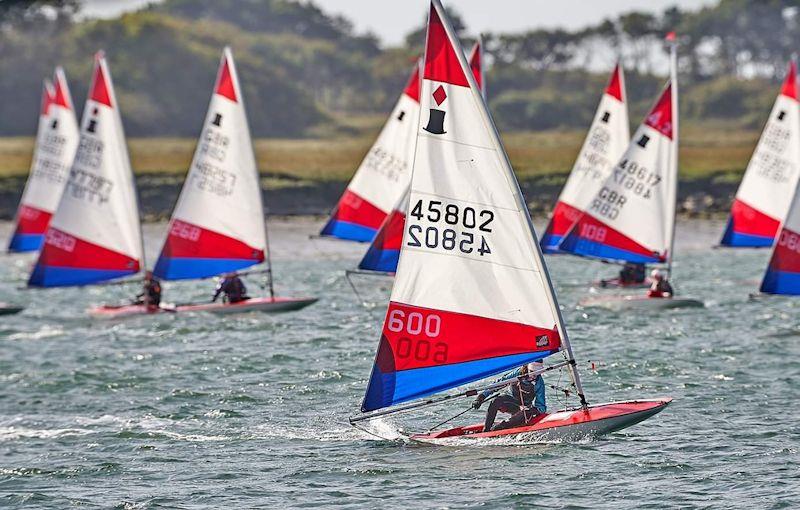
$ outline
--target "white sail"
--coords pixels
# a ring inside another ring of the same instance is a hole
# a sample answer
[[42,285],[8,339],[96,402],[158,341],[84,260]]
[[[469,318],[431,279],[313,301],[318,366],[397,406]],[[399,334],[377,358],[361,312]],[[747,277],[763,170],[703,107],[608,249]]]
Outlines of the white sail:
[[730,219],[720,244],[733,247],[768,247],[772,245],[780,223],[787,215],[800,174],[800,105],[798,101],[796,81],[796,63],[792,61],[781,89],[736,194],[731,210]]
[[167,238],[154,271],[157,276],[169,279],[196,278],[212,276],[239,269],[262,262],[267,248],[260,182],[238,76],[232,53],[227,47],[221,58],[216,84],[191,166],[171,219]]
[[578,156],[554,207],[552,216],[541,240],[542,249],[546,252],[558,252],[558,246],[563,238],[587,208],[608,177],[626,149],[630,141],[629,123],[624,76],[621,64],[617,64],[612,73]]
[[118,105],[106,60],[101,53],[96,56],[93,80],[85,107],[80,132],[80,141],[64,192],[50,224],[38,263],[29,281],[30,285],[46,286],[87,284],[138,272],[143,265],[143,252],[137,198]]
[[552,288],[533,232],[527,208],[484,101],[463,52],[444,22],[442,6],[434,0],[430,15],[421,93],[421,115],[407,217],[398,267],[376,360],[361,411],[370,411],[477,380],[552,354],[567,346]]
[[419,63],[414,68],[407,84],[379,135],[360,165],[339,201],[329,220],[321,231],[321,235],[356,241],[370,241],[405,190],[409,183],[419,112]]
[[42,104],[34,152],[30,174],[24,190],[16,216],[16,228],[9,247],[10,251],[34,251],[40,248],[44,240],[44,235],[62,194],[77,147],[79,138],[78,127],[72,100],[63,70],[59,67],[55,72],[53,83],[46,81],[44,86]]
[[593,197],[585,211],[559,245],[560,250],[581,255],[605,259],[644,263],[651,262],[666,262],[671,255],[677,187],[677,131],[673,119],[677,122],[676,83],[671,79],[652,109],[638,129],[621,159]]

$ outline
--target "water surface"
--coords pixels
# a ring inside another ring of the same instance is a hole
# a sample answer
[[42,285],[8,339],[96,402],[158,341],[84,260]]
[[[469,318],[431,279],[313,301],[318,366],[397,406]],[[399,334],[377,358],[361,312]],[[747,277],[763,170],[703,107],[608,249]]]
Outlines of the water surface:
[[[29,308],[18,316],[0,317],[0,506],[166,508],[334,507],[485,508],[544,506],[555,508],[794,508],[800,500],[800,406],[800,300],[778,298],[748,301],[747,294],[756,290],[769,254],[765,251],[711,250],[723,227],[720,222],[683,222],[679,225],[675,282],[677,293],[704,299],[708,307],[651,315],[579,309],[575,303],[588,292],[584,282],[613,273],[615,267],[568,257],[548,257],[590,402],[671,396],[676,400],[665,412],[622,433],[577,444],[423,446],[376,438],[348,426],[347,417],[358,409],[374,355],[390,282],[363,278],[357,282],[364,298],[380,303],[370,310],[360,306],[343,277],[343,270],[354,266],[366,246],[306,238],[319,227],[314,221],[272,222],[276,287],[281,295],[318,295],[322,301],[301,312],[271,316],[162,315],[115,322],[91,321],[83,311],[91,305],[124,301],[135,289],[120,286],[21,292],[32,256],[0,256],[0,300],[22,302]],[[382,422],[375,428],[381,435],[396,436],[398,429],[421,430],[467,407],[467,401]],[[165,283],[165,300],[178,302],[211,297],[213,281]],[[150,261],[160,248],[164,224],[144,228]],[[563,405],[557,392],[548,393],[551,410]],[[1,223],[0,239],[6,240],[11,226]],[[546,378],[550,384],[564,384],[555,373]],[[465,421],[479,421],[482,413],[468,413]],[[253,293],[262,292],[256,281],[249,282]]]

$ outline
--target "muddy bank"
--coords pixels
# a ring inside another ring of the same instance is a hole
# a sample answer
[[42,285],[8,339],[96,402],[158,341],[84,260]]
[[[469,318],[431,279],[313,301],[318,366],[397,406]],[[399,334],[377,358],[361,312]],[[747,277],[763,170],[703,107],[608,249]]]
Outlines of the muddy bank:
[[[334,181],[303,181],[279,175],[267,175],[262,180],[265,206],[270,214],[286,216],[305,215],[324,215],[328,213],[341,195],[346,183]],[[689,217],[708,217],[726,214],[738,183],[715,177],[680,182],[678,214]],[[136,178],[144,221],[164,220],[168,217],[180,191],[183,175],[141,175]],[[549,212],[563,184],[564,176],[546,176],[523,179],[520,184],[532,212],[538,216]],[[0,220],[9,220],[13,218],[25,181],[25,177],[9,177],[0,179]]]

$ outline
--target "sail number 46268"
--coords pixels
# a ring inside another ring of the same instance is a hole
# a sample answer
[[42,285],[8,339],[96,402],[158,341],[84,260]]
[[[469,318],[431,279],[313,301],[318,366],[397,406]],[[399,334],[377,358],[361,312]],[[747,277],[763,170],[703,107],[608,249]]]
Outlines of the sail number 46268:
[[[462,207],[456,204],[446,204],[438,200],[431,200],[427,202],[427,207],[423,207],[423,200],[418,200],[409,211],[409,233],[407,246],[412,247],[441,248],[447,251],[459,251],[465,254],[477,253],[481,256],[491,253],[491,249],[486,239],[485,233],[492,233],[491,225],[494,219],[494,212],[486,209],[476,209],[468,206]],[[426,227],[412,222],[414,219],[434,224]]]
[[447,361],[448,353],[448,344],[432,340],[439,336],[441,329],[441,317],[436,314],[424,314],[420,312],[408,312],[398,309],[394,309],[389,313],[386,323],[386,327],[389,331],[403,335],[396,340],[395,353],[399,359],[413,358],[419,361],[431,360],[437,363],[443,363]]

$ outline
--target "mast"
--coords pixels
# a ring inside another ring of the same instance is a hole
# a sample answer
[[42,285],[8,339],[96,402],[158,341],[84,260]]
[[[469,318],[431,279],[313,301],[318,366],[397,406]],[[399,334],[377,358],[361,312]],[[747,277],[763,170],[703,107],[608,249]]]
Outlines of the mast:
[[[478,108],[485,124],[489,128],[489,133],[495,144],[500,150],[505,161],[504,169],[507,173],[509,184],[515,186],[515,197],[518,206],[524,213],[531,235],[532,249],[537,262],[542,271],[542,277],[548,289],[547,300],[553,314],[557,319],[556,326],[560,336],[564,354],[569,364],[569,372],[582,406],[586,408],[587,404],[571,346],[566,330],[563,325],[563,318],[559,307],[555,300],[555,291],[547,268],[544,262],[543,257],[530,215],[517,180],[494,123],[489,116],[486,108]],[[459,41],[447,15],[440,15],[439,17],[445,30],[451,41]],[[473,94],[478,90],[478,100],[483,101],[475,79],[471,72],[464,72]],[[471,70],[463,51],[455,51],[462,69]],[[440,13],[445,13],[440,0],[431,0],[434,7]]]
[[267,215],[265,210],[262,216],[264,223],[264,228],[266,244],[265,243],[266,249],[266,259],[267,271],[268,287],[271,299],[274,299],[275,295],[274,291],[273,276],[271,260],[271,251],[269,239],[269,233],[267,225]]
[[674,199],[669,203],[673,210],[671,216],[672,222],[670,232],[670,245],[667,263],[667,273],[669,278],[672,279],[672,264],[674,256],[675,234],[675,229],[677,210],[678,162],[679,130],[678,85],[677,74],[677,38],[675,32],[671,32],[667,35],[666,39],[670,47],[670,75],[673,143],[671,149],[670,161],[675,170],[673,175],[676,181],[674,185],[675,193]]

